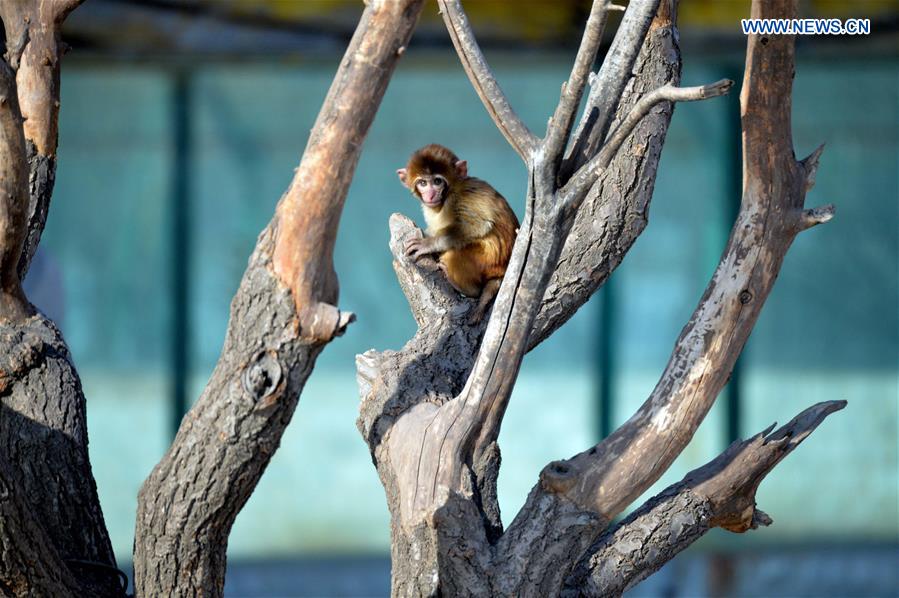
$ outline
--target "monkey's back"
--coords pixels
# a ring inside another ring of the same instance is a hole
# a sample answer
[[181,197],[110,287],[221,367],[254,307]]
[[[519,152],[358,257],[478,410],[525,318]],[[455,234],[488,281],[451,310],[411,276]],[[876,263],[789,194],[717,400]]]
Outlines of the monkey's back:
[[452,210],[454,219],[464,228],[474,233],[472,242],[462,248],[450,250],[440,256],[451,281],[467,295],[476,296],[487,281],[503,277],[509,261],[519,225],[517,217],[503,196],[483,180],[469,177],[459,183],[459,188],[454,190],[454,200],[447,207]]

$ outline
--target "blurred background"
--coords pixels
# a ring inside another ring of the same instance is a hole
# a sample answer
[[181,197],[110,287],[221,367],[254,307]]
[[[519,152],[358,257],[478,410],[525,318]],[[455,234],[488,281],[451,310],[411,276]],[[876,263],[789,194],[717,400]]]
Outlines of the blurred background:
[[[58,174],[49,224],[27,283],[32,300],[60,323],[80,371],[88,400],[91,457],[103,507],[120,565],[129,571],[137,489],[169,444],[178,421],[203,387],[222,345],[230,301],[256,239],[293,175],[310,129],[363,5],[359,0],[88,1],[68,18],[64,37],[73,47],[63,64]],[[849,407],[835,415],[765,480],[758,494],[758,505],[775,519],[773,527],[739,536],[716,530],[630,593],[634,596],[895,596],[899,587],[899,446],[899,174],[899,2],[803,0],[803,17],[871,18],[870,36],[798,39],[793,107],[795,148],[803,156],[827,142],[810,205],[837,204],[836,219],[799,236],[729,385],[687,449],[647,497],[719,454],[731,440],[783,423],[814,402],[846,398]],[[443,143],[468,160],[472,174],[490,181],[521,215],[526,171],[489,119],[460,67],[432,2],[391,83],[368,139],[345,207],[335,257],[341,288],[340,307],[356,312],[360,320],[321,354],[283,443],[230,535],[227,594],[231,596],[383,596],[389,592],[389,526],[383,491],[355,424],[358,402],[353,356],[373,347],[398,349],[414,332],[414,323],[392,271],[386,220],[397,210],[421,221],[420,210],[394,176],[411,151],[429,142]],[[629,417],[651,390],[718,261],[738,206],[741,185],[738,92],[727,98],[677,106],[664,150],[648,227],[611,280],[567,325],[526,358],[502,431],[503,467],[499,483],[504,522],[510,522],[546,462],[581,451]],[[542,133],[574,54],[589,1],[466,0],[465,5],[501,85],[531,128]],[[685,86],[742,76],[745,45],[738,19],[748,16],[748,1],[682,0],[680,14]]]

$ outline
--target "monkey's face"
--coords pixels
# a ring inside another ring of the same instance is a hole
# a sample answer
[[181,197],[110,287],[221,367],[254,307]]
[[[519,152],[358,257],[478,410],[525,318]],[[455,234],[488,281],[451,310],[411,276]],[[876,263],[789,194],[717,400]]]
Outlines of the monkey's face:
[[402,168],[397,171],[400,179],[404,185],[408,186],[415,196],[424,204],[428,207],[434,209],[439,209],[445,201],[449,184],[447,180],[443,175],[439,174],[413,173],[414,176],[409,176],[408,169]]
[[446,191],[448,187],[446,179],[440,175],[421,175],[414,180],[414,192],[426,206],[433,208],[437,208],[441,206],[445,199]]

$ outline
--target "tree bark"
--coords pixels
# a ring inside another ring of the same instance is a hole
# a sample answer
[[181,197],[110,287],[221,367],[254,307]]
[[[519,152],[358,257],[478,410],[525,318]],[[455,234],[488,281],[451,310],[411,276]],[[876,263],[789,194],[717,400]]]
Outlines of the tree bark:
[[[463,319],[474,303],[455,294],[430,263],[421,268],[408,263],[402,255],[403,240],[418,233],[407,219],[395,216],[391,221],[391,247],[398,276],[420,329],[401,352],[369,352],[357,358],[357,375],[363,400],[358,425],[371,450],[387,492],[393,518],[394,595],[426,594],[437,588],[435,537],[426,533],[412,542],[398,524],[399,492],[393,470],[400,458],[415,463],[418,452],[404,456],[405,448],[386,450],[382,442],[400,415],[422,403],[425,409],[446,404],[462,390],[469,375],[484,326],[468,326]],[[578,213],[572,233],[553,274],[553,278],[534,323],[529,346],[533,346],[568,319],[602,283],[644,226],[660,151],[673,106],[665,102],[639,124],[625,144],[626,150],[617,154]],[[627,85],[621,103],[625,114],[638,100],[642,92],[678,80],[680,64],[671,6],[666,3],[654,22],[639,57],[641,68]],[[475,496],[488,540],[495,541],[502,532],[495,487],[500,452],[495,442],[486,442],[469,468]],[[429,559],[418,555],[422,550],[422,542],[430,544]],[[397,439],[409,438],[405,428],[392,432]],[[594,231],[601,227],[604,234],[597,236]],[[404,443],[407,447],[416,443],[414,439]]]
[[319,352],[353,320],[353,314],[337,310],[338,286],[331,259],[340,215],[361,147],[396,64],[410,38],[422,6],[422,0],[385,0],[368,4],[326,98],[291,186],[279,203],[273,220],[261,235],[232,305],[227,335],[221,357],[200,399],[185,417],[171,447],[140,490],[135,543],[135,587],[138,596],[219,596],[223,594],[227,540],[234,518],[250,496],[281,439]]
[[[88,458],[84,395],[68,350],[58,328],[28,303],[20,284],[43,230],[54,177],[59,91],[60,23],[79,2],[40,3],[3,1],[0,6],[7,44],[3,68],[0,110],[3,126],[2,160],[4,193],[0,269],[3,286],[0,310],[0,444],[3,450],[4,475],[8,490],[8,507],[20,515],[18,521],[8,520],[0,531],[4,554],[0,580],[13,595],[121,595],[124,590],[103,519]],[[15,569],[27,562],[32,569]]]

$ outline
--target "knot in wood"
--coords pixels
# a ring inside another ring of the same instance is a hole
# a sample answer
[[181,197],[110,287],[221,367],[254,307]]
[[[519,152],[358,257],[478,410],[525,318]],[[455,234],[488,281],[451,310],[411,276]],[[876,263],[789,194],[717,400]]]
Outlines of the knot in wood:
[[574,485],[577,479],[577,469],[568,461],[553,461],[543,469],[540,475],[540,480],[541,484],[546,491],[553,493],[564,493],[571,489]]
[[37,334],[31,331],[15,331],[11,334],[0,333],[0,395],[6,393],[18,379],[22,378],[27,372],[41,363],[46,349],[43,339]]
[[243,384],[244,388],[256,402],[269,397],[279,385],[282,375],[282,370],[279,362],[270,351],[259,351],[252,359],[244,371]]
[[739,300],[741,304],[745,305],[752,301],[753,297],[752,293],[747,289],[745,289],[740,292],[739,296]]

